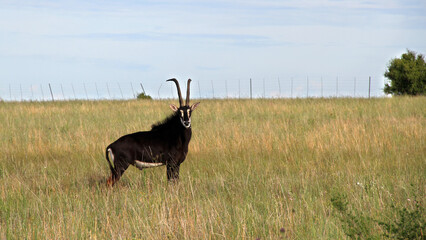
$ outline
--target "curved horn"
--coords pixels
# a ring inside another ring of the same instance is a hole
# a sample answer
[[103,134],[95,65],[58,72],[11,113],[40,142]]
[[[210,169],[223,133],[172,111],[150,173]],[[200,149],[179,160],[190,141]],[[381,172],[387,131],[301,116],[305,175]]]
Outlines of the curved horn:
[[187,85],[187,89],[186,102],[186,106],[189,106],[190,98],[190,82],[193,80],[189,79],[188,80]]
[[174,78],[168,80],[166,81],[171,81],[175,82],[177,89],[179,101],[180,107],[182,106],[182,101],[183,103],[180,87],[178,81]]

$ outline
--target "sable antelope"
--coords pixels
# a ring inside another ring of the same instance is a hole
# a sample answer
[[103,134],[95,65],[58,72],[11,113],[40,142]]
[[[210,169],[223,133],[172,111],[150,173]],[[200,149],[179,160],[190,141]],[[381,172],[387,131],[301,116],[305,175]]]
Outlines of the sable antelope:
[[[166,165],[167,171],[167,180],[179,180],[179,171],[180,165],[185,159],[188,152],[188,145],[190,141],[192,133],[191,126],[191,115],[193,110],[198,106],[199,102],[189,106],[190,96],[190,85],[191,79],[188,79],[186,101],[184,106],[178,81],[175,78],[167,80],[175,82],[177,89],[179,100],[179,107],[170,103],[170,108],[175,112],[161,122],[153,125],[151,131],[138,132],[123,136],[109,145],[106,149],[106,155],[111,171],[111,175],[107,181],[108,186],[113,186],[120,178],[128,167],[132,165],[140,169],[155,167]],[[110,159],[114,164],[111,163]]]

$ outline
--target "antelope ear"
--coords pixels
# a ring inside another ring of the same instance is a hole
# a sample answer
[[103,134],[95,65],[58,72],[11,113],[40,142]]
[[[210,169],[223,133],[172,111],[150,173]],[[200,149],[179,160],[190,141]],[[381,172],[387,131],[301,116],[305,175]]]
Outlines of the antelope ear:
[[174,104],[170,104],[169,106],[174,112],[178,111],[178,109]]
[[195,109],[199,104],[201,102],[198,102],[194,104],[191,106],[191,111],[195,110]]

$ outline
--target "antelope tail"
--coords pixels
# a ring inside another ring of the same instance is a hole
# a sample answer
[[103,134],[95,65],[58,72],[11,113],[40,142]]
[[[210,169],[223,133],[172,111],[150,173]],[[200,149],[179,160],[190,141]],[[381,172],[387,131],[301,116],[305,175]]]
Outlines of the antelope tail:
[[114,174],[116,172],[113,165],[112,164],[109,158],[110,154],[111,156],[111,160],[114,161],[114,156],[111,149],[109,148],[107,148],[106,151],[106,158],[107,160],[112,173]]

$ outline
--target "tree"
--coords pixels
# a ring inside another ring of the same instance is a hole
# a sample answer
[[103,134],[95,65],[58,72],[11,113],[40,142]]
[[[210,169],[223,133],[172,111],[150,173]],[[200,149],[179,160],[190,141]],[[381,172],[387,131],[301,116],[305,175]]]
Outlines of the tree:
[[384,76],[390,80],[390,85],[389,83],[385,84],[384,91],[386,94],[399,95],[426,95],[426,65],[424,55],[415,53],[414,51],[407,50],[407,53],[402,54],[401,58],[396,58],[391,60],[385,73]]

